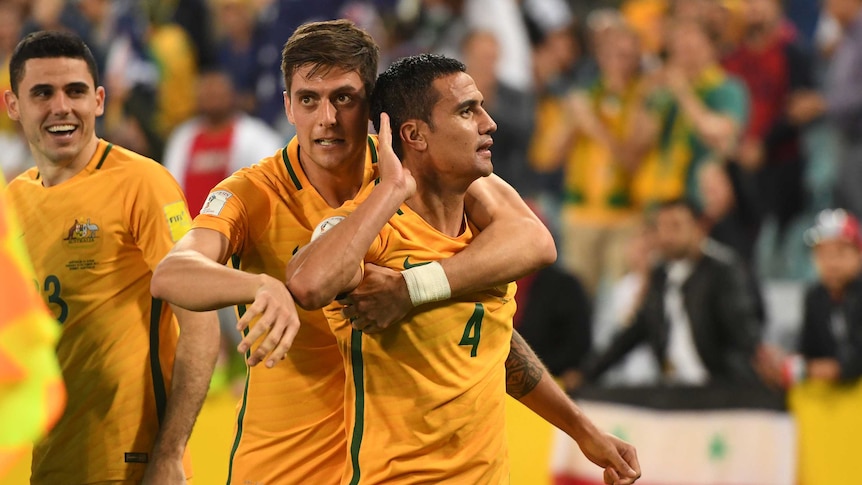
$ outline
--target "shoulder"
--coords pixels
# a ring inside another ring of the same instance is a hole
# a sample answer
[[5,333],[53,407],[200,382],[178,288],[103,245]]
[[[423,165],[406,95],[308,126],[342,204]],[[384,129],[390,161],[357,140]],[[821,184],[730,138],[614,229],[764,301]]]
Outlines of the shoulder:
[[101,155],[102,160],[97,166],[97,170],[109,172],[118,171],[132,176],[169,174],[166,168],[151,158],[137,153],[131,150],[121,146],[108,143]]
[[37,179],[39,173],[37,167],[32,167],[20,174],[9,182],[6,188],[7,191],[15,191],[24,189],[25,187],[33,185]]
[[713,100],[726,103],[735,100],[741,100],[747,97],[747,88],[743,80],[731,72],[725,70],[723,78],[708,91],[707,96]]
[[246,129],[252,131],[265,133],[274,136],[278,136],[278,133],[269,125],[262,120],[246,113],[240,113],[236,119],[237,126],[242,129]]
[[285,165],[281,149],[279,152],[263,159],[250,166],[239,169],[222,181],[212,190],[210,194],[218,192],[228,197],[236,195],[241,200],[248,201],[265,197],[270,197],[274,194],[279,193],[282,187],[294,187],[287,180]]
[[287,138],[281,134],[261,119],[252,116],[242,112],[236,119],[236,131],[241,140],[250,142],[261,145],[261,150],[273,151],[284,146]]
[[734,251],[729,247],[713,239],[709,238],[704,241],[703,248],[704,254],[713,259],[728,265],[738,263],[738,257]]
[[824,285],[819,282],[815,282],[807,287],[805,291],[805,300],[807,306],[817,301],[828,297],[828,293]]
[[102,180],[103,184],[134,199],[139,194],[157,194],[157,197],[163,197],[172,198],[178,195],[182,197],[182,191],[178,183],[168,169],[152,159],[120,146],[108,144],[101,155],[102,161],[96,167],[96,172],[107,178]]
[[736,267],[740,264],[740,259],[732,249],[712,239],[708,239],[704,242],[702,250],[704,255],[704,260],[710,264],[715,266],[732,269]]
[[173,129],[168,138],[168,142],[188,137],[199,129],[201,125],[201,119],[197,116],[182,123]]

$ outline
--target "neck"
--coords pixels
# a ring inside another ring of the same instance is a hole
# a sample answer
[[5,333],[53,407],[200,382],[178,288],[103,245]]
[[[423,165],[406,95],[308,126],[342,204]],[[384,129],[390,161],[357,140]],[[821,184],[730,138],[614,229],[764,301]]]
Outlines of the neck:
[[827,291],[829,295],[831,300],[835,302],[839,302],[843,300],[845,292],[846,284],[845,286],[827,287]]
[[39,172],[42,181],[42,185],[46,187],[56,186],[72,178],[85,168],[96,151],[98,144],[98,138],[93,137],[92,141],[87,144],[78,154],[75,158],[66,160],[56,161],[50,160],[42,155],[31,144],[30,149],[34,156],[34,162]]
[[234,122],[235,116],[233,113],[229,113],[222,116],[205,116],[203,117],[205,128],[206,126],[207,131],[214,132],[222,130],[227,128]]
[[364,180],[365,164],[348,161],[332,169],[323,168],[312,162],[307,162],[301,159],[301,164],[303,171],[311,184],[317,191],[330,207],[337,208],[356,196]]
[[416,193],[406,201],[407,206],[419,215],[434,228],[447,236],[456,237],[464,231],[464,201],[466,190],[469,185],[462,187],[453,187],[442,183],[441,177],[437,177],[429,171],[423,171],[420,163],[412,163],[405,159],[404,166],[410,169],[414,175],[417,186]]

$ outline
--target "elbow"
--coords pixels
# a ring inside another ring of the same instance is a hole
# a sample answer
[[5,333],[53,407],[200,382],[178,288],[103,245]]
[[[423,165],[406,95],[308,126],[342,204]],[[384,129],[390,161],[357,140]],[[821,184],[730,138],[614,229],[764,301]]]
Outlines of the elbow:
[[153,273],[150,284],[150,289],[151,295],[155,298],[166,301],[170,301],[169,296],[169,287],[170,287],[168,271],[165,267],[166,267],[167,258],[159,263]]
[[539,221],[539,225],[534,232],[535,236],[533,239],[533,249],[532,253],[536,259],[536,270],[549,266],[555,263],[557,258],[557,251],[554,239],[547,227]]
[[332,301],[334,296],[330,295],[326,295],[319,289],[323,286],[315,282],[313,278],[295,276],[287,282],[287,287],[293,297],[296,304],[303,309],[309,311],[316,310],[322,308]]

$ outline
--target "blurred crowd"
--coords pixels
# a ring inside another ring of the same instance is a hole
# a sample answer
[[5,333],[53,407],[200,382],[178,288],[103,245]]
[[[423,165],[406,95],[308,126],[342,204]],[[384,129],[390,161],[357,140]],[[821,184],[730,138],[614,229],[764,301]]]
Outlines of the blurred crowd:
[[[278,150],[293,134],[283,110],[280,50],[287,37],[304,21],[347,17],[372,34],[382,48],[382,68],[398,57],[423,52],[441,53],[463,60],[485,98],[485,106],[498,124],[493,151],[495,170],[540,210],[559,241],[559,265],[522,281],[516,323],[551,368],[572,388],[598,375],[628,352],[626,382],[647,383],[663,377],[686,384],[738,372],[721,354],[722,345],[750,359],[760,377],[772,378],[787,365],[782,353],[811,351],[793,340],[780,351],[763,342],[770,317],[762,288],[769,280],[790,279],[813,285],[828,272],[817,254],[826,239],[804,236],[832,234],[858,254],[862,249],[854,216],[862,211],[862,0],[103,0],[0,0],[0,58],[5,64],[20,37],[35,30],[68,29],[80,34],[94,51],[107,92],[106,112],[99,123],[99,136],[165,163],[183,187],[195,214],[211,187],[230,173]],[[850,258],[836,264],[853,271],[823,297],[827,347],[817,352],[859,355],[855,348],[835,350],[840,335],[862,338],[862,322],[851,320],[837,326],[831,316],[843,303],[844,288],[858,277],[859,262]],[[0,120],[0,163],[7,180],[31,165],[27,145],[14,122],[3,116]],[[9,89],[8,65],[0,71],[0,89]],[[629,353],[640,341],[652,345],[657,361],[646,348]],[[845,208],[814,221],[818,211]]]

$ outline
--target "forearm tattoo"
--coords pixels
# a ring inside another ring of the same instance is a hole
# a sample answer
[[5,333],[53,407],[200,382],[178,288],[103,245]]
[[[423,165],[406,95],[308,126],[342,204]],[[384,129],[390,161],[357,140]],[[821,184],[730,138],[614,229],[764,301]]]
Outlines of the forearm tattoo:
[[537,356],[516,330],[511,337],[511,349],[505,363],[506,371],[506,385],[507,393],[516,399],[520,399],[528,394],[538,385],[545,371],[544,366]]

